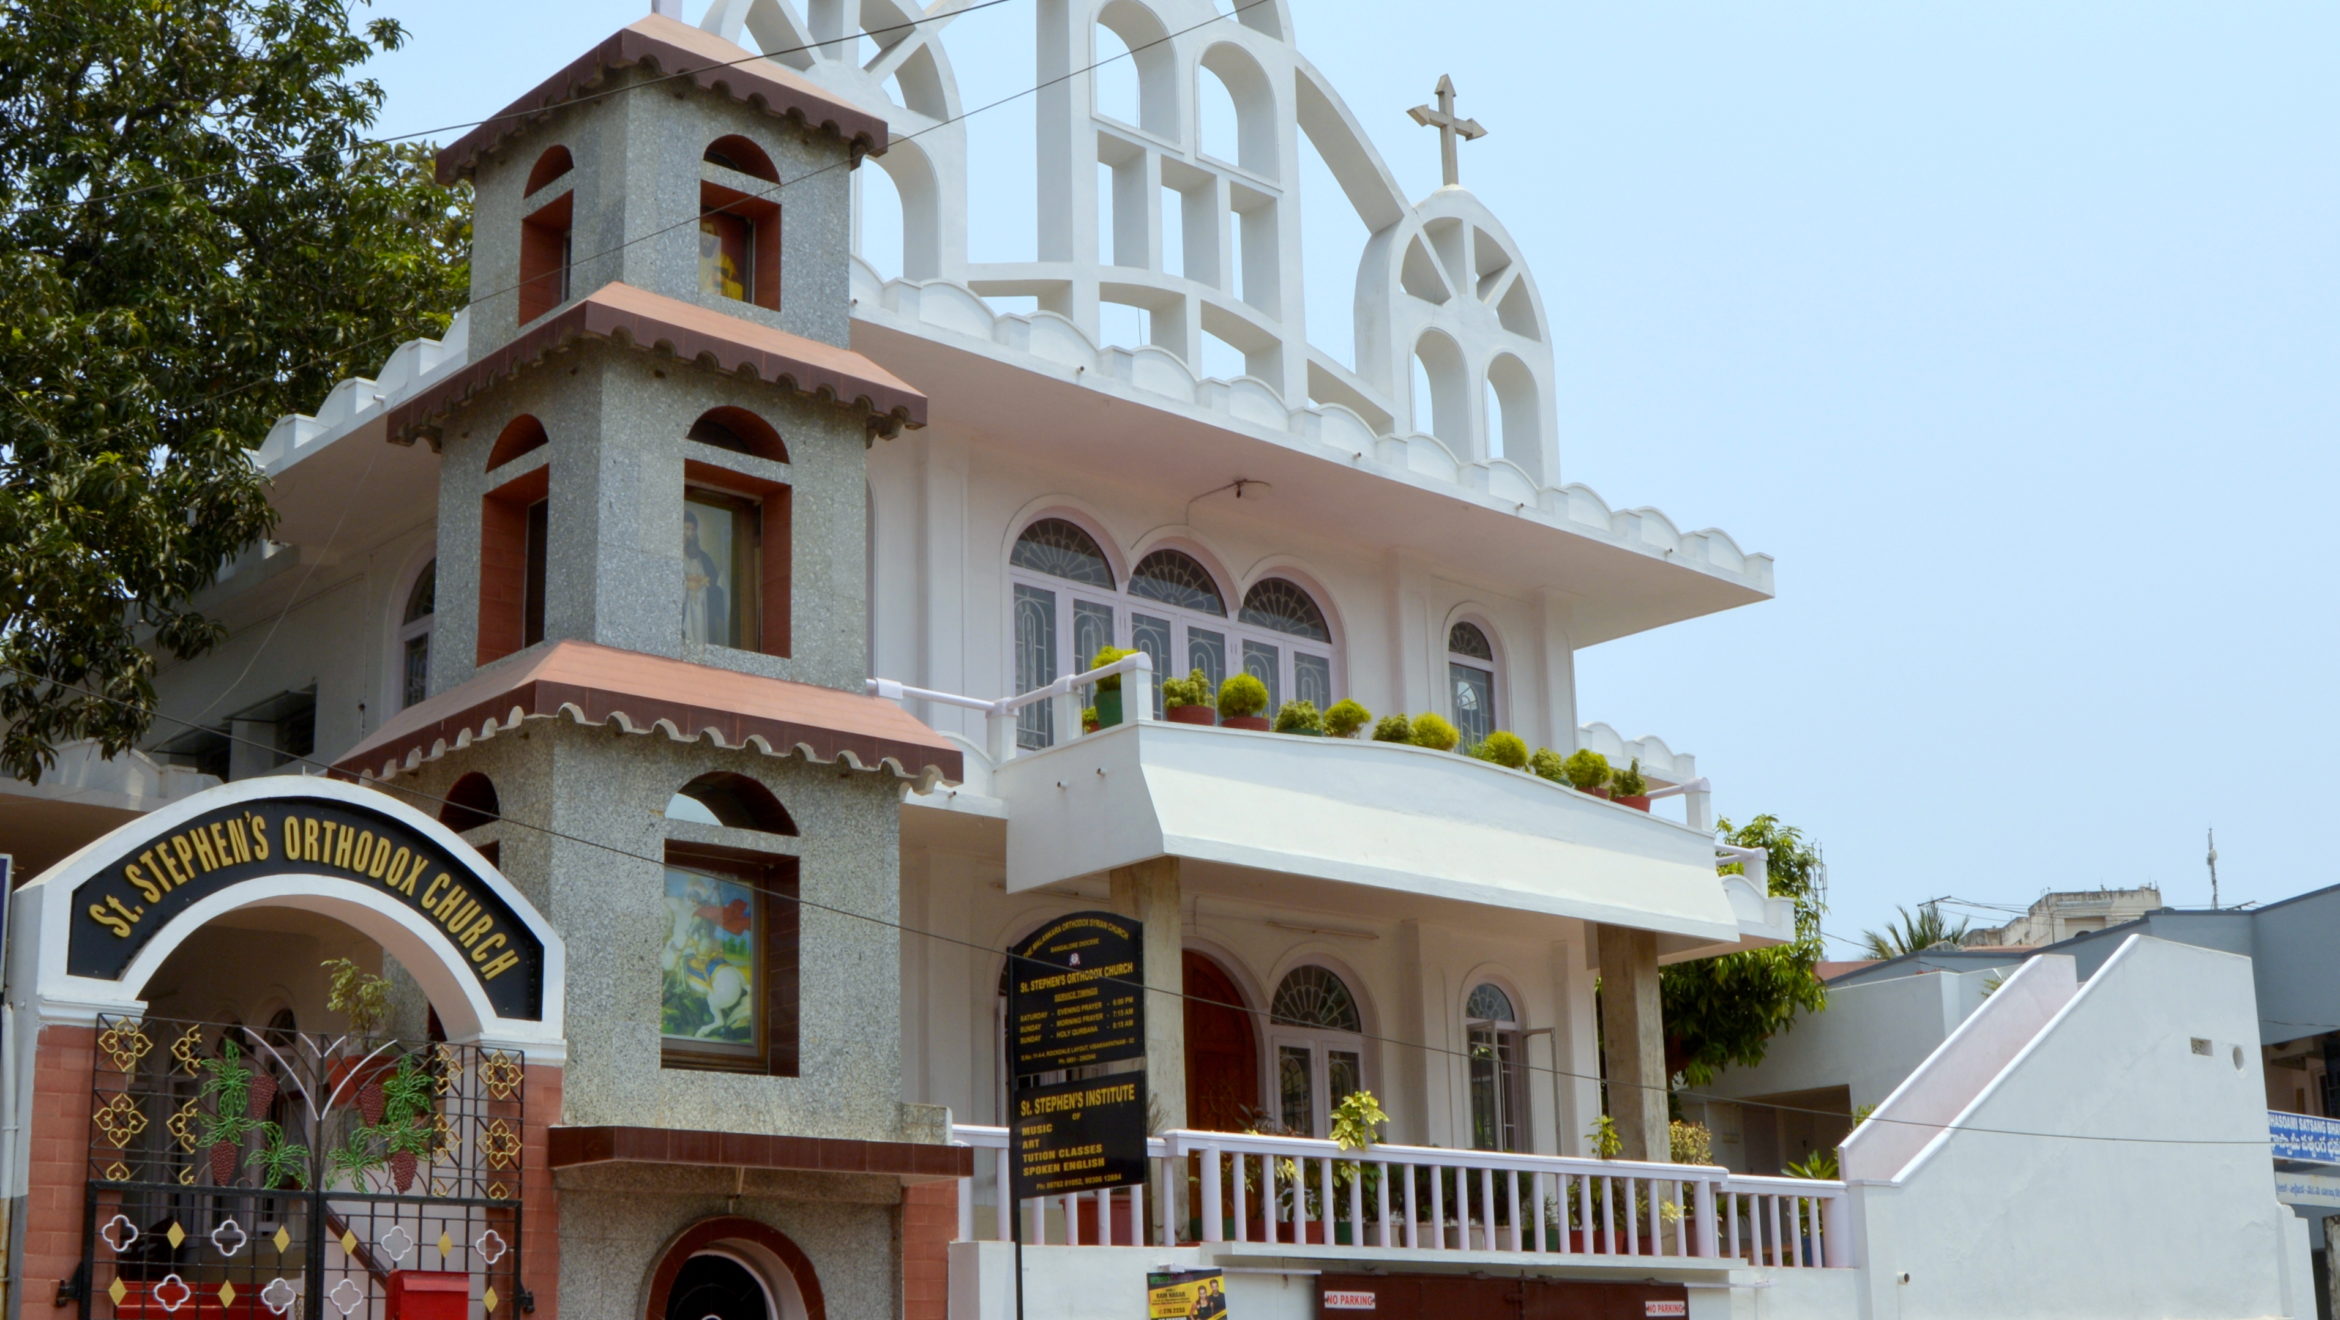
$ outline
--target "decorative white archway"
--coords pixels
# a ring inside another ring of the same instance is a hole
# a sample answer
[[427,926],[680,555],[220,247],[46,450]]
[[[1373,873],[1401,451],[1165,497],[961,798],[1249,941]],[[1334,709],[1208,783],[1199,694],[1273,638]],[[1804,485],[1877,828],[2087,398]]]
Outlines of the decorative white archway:
[[[565,952],[561,938],[519,891],[455,832],[383,791],[329,778],[260,776],[213,788],[146,815],[94,841],[12,895],[9,979],[12,1003],[23,1026],[91,1023],[100,1015],[144,1015],[142,992],[170,955],[207,924],[235,910],[270,907],[311,912],[339,920],[381,945],[422,985],[451,1040],[517,1051],[534,1063],[557,1065],[566,1057],[563,1036]],[[284,819],[297,808],[326,809],[342,821],[379,828],[378,849],[364,857],[297,859],[280,834],[264,849],[245,848],[241,860],[178,874],[159,853],[198,832],[213,840],[230,837],[202,825],[232,808],[240,819]],[[83,941],[123,938],[129,957],[75,971],[76,918],[98,932],[79,931]],[[150,888],[173,899],[184,889],[191,900],[148,908],[136,898]],[[509,970],[534,981],[490,988],[506,955]],[[413,864],[389,865],[395,839],[398,857],[412,856]],[[150,917],[159,924],[136,931]]]

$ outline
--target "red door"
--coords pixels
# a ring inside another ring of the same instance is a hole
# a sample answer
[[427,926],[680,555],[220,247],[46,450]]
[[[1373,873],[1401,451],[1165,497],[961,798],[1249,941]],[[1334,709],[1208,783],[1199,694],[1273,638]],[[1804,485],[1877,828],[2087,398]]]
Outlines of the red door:
[[1260,1103],[1258,1044],[1252,1018],[1232,977],[1210,958],[1190,950],[1183,953],[1184,1025],[1186,1046],[1188,1126],[1200,1130],[1243,1131]]

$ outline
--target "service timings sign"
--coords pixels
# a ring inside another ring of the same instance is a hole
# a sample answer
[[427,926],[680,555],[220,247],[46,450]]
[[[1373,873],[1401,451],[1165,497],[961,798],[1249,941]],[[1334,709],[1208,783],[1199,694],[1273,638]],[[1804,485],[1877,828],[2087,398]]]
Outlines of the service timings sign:
[[1145,1183],[1146,1177],[1147,1096],[1143,1073],[1124,1073],[1053,1085],[1018,1089],[1013,1100],[1011,1191],[1014,1199],[1070,1194]]
[[1069,915],[1049,924],[1010,952],[1010,1072],[1016,1078],[1145,1057],[1141,923],[1113,913],[1092,911]]

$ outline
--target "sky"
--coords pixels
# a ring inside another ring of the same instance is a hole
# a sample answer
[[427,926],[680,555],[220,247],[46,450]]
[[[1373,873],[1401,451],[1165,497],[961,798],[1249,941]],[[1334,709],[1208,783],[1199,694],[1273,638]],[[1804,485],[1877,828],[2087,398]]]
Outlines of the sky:
[[[2047,890],[2154,884],[2176,906],[2208,903],[2204,830],[2216,827],[2222,900],[2267,902],[2329,883],[2331,749],[2340,733],[2331,506],[2340,487],[2340,112],[2340,7],[2323,0],[1998,2],[1579,0],[1292,0],[1297,44],[1342,92],[1411,196],[1438,186],[1438,138],[1404,116],[1447,73],[1488,137],[1463,146],[1463,181],[1503,219],[1536,274],[1557,348],[1561,478],[1777,557],[1776,600],[1591,648],[1578,657],[1579,715],[1695,753],[1724,816],[1771,812],[1823,844],[1830,870],[1830,934],[1846,941],[1929,898],[2021,905]],[[646,0],[375,0],[413,39],[370,69],[387,91],[381,131],[415,133],[487,115],[648,7]],[[976,258],[1029,255],[1031,113],[1024,100],[971,123]],[[1030,84],[1032,0],[1010,1],[958,19],[945,38],[970,105]],[[1361,229],[1351,216],[1309,209],[1311,308],[1345,302]]]

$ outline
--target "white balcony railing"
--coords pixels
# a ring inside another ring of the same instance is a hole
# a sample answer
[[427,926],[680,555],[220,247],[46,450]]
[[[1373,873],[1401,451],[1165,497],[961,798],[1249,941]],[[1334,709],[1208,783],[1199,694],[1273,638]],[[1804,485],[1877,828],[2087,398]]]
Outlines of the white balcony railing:
[[[1521,1256],[1662,1257],[1743,1261],[1773,1267],[1852,1266],[1845,1186],[1840,1182],[1735,1175],[1721,1168],[1389,1145],[1349,1153],[1330,1141],[1268,1135],[1174,1130],[1148,1141],[1159,1198],[1134,1187],[1028,1202],[1023,1206],[1027,1244],[1136,1246],[1178,1243],[1360,1247],[1406,1251],[1495,1253]],[[1008,1224],[999,1212],[1010,1163],[1006,1128],[957,1126],[953,1139],[977,1150],[975,1175],[960,1186],[959,1239],[1003,1240]]]

